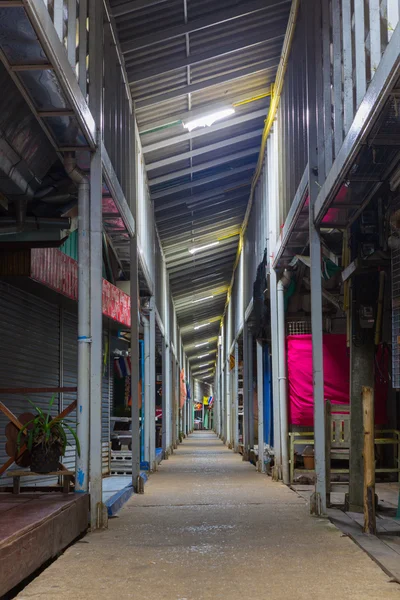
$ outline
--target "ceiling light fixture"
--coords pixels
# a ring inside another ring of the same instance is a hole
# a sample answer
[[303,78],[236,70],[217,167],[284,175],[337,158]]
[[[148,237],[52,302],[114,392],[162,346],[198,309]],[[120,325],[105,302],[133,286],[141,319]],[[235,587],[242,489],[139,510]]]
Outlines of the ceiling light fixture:
[[200,343],[195,345],[195,348],[198,348],[209,344],[209,343],[207,340],[206,342]]
[[193,300],[192,303],[197,303],[205,301],[213,298],[214,296],[212,295],[210,296],[205,297],[195,300]]
[[193,255],[199,252],[217,246],[221,242],[217,241],[212,243],[197,247],[196,247],[189,249],[189,253]]
[[208,363],[204,363],[200,365],[197,365],[197,368],[200,368],[205,367],[211,364],[213,362],[211,361],[206,362]]
[[198,359],[204,358],[210,355],[210,353],[208,353],[201,355],[197,356],[197,360]]
[[203,324],[195,326],[194,325],[194,330],[197,330],[207,326],[211,324],[210,322]]
[[195,129],[201,127],[208,127],[212,126],[215,122],[231,115],[235,113],[235,109],[231,107],[214,112],[192,120],[185,123],[183,123],[184,128],[190,132]]

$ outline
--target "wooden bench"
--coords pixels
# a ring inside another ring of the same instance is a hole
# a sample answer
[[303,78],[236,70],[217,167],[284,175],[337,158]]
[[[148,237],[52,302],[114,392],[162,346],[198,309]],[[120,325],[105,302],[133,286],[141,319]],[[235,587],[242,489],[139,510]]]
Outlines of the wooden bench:
[[[62,480],[62,484],[57,486],[46,486],[46,491],[53,489],[59,490],[66,494],[70,492],[72,481],[74,477],[74,472],[66,470],[61,470],[48,473],[45,474],[28,471],[16,470],[18,471],[7,471],[6,475],[13,478],[13,494],[17,494],[21,493],[21,483],[20,481],[21,477],[60,477]],[[25,491],[35,491],[37,487],[27,487],[22,489]],[[42,490],[42,486],[38,489]]]
[[[326,447],[326,457],[331,457],[327,462],[327,472],[326,481],[330,482],[331,474],[349,474],[349,468],[331,468],[331,460],[339,460],[348,461],[350,454],[350,406],[341,404],[333,404],[327,401],[325,407]],[[376,473],[396,473],[400,483],[400,431],[393,429],[376,430],[374,442],[376,446],[385,445],[391,445],[395,447],[394,459],[395,467],[375,468]],[[292,432],[289,434],[290,444],[290,483],[294,483],[295,459],[295,446],[314,445],[314,431],[304,431],[302,432]],[[303,473],[314,473],[315,470],[298,469]]]

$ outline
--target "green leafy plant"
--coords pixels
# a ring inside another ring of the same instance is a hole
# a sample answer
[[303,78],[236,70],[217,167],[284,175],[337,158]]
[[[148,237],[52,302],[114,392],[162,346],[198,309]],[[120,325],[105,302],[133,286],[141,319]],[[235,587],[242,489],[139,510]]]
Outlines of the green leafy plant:
[[[54,394],[49,402],[48,409],[46,412],[36,405],[31,400],[27,399],[36,412],[36,416],[31,420],[25,424],[19,432],[17,439],[17,447],[20,451],[21,441],[26,442],[28,450],[31,451],[36,446],[40,445],[48,448],[57,445],[60,447],[60,454],[64,456],[67,445],[71,445],[67,436],[67,432],[70,432],[75,442],[78,455],[80,456],[80,447],[79,440],[75,431],[69,423],[74,424],[73,421],[69,421],[65,418],[57,417],[52,417],[50,413],[56,397]],[[26,434],[26,440],[22,439]]]

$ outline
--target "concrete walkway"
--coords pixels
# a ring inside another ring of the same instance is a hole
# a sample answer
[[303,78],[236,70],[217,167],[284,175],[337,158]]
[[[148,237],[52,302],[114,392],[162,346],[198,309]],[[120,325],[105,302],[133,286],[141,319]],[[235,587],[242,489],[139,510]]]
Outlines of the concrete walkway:
[[329,521],[310,517],[305,500],[281,484],[274,483],[225,447],[211,432],[196,432],[189,437],[150,480],[143,496],[133,496],[117,517],[110,521],[108,531],[88,535],[72,547],[17,596],[20,600],[32,598],[54,600],[115,600],[276,600],[292,598],[299,600],[387,600],[400,598],[400,586],[391,582],[382,570],[348,538],[343,536]]

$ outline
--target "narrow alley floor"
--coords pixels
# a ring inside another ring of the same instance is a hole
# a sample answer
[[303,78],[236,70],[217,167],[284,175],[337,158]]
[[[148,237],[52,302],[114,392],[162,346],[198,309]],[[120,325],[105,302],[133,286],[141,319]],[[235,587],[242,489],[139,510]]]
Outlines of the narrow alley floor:
[[90,534],[70,548],[16,597],[20,600],[35,598],[65,600],[73,597],[82,600],[140,599],[145,600],[277,600],[290,598],[313,600],[400,599],[400,586],[391,582],[385,573],[348,538],[343,536],[328,520],[309,517],[307,502],[288,488],[256,472],[253,466],[231,451],[211,432],[194,432],[149,480],[142,496],[133,496],[117,517],[111,520],[107,531]]

